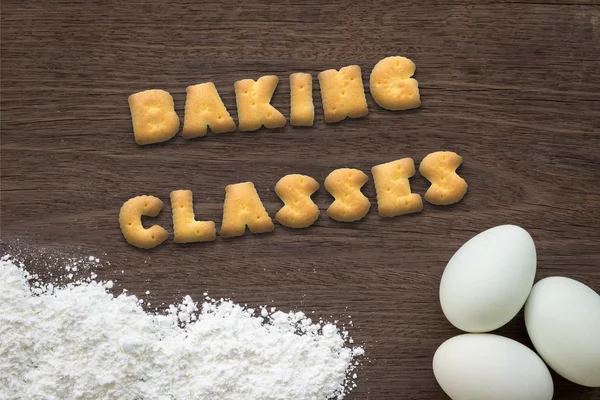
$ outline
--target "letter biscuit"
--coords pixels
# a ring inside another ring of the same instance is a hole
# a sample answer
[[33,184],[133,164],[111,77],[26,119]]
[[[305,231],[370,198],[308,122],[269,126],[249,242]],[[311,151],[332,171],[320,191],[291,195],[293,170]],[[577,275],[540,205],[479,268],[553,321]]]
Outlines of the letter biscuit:
[[221,133],[234,131],[236,127],[235,123],[229,113],[220,97],[215,85],[211,82],[201,84],[188,86],[186,90],[185,116],[184,118],[183,137],[187,139],[191,138],[205,136],[208,127],[215,133]]
[[285,226],[293,228],[305,228],[313,224],[319,218],[319,207],[311,200],[311,195],[319,189],[319,185],[316,180],[309,176],[297,174],[291,174],[283,177],[278,181],[275,187],[276,193],[284,203],[284,206],[280,209],[276,215],[277,221]]
[[379,215],[383,217],[390,217],[418,212],[422,210],[423,206],[421,196],[411,192],[409,178],[415,175],[415,168],[414,161],[410,158],[402,159],[375,166],[371,170],[373,175],[377,196],[378,207]]
[[155,217],[159,214],[163,206],[163,202],[159,198],[152,196],[137,196],[126,201],[120,209],[119,222],[121,230],[127,242],[136,247],[147,249],[155,247],[165,241],[169,235],[165,229],[158,225],[154,225],[146,230],[143,226],[141,219],[142,215],[146,216]]
[[174,242],[179,243],[213,241],[216,237],[215,223],[212,221],[196,221],[193,208],[193,199],[191,190],[177,190],[170,193],[174,234]]
[[318,75],[325,118],[326,122],[331,123],[341,121],[347,117],[354,118],[365,116],[369,113],[362,81],[360,66],[355,65],[342,67],[339,71],[332,69],[320,72]]
[[258,129],[263,125],[267,128],[276,128],[285,126],[286,121],[285,117],[275,108],[270,103],[274,91],[278,83],[278,76],[264,76],[255,81],[251,79],[246,79],[235,82],[234,86],[235,90],[240,131],[253,131]]
[[461,200],[467,192],[468,185],[464,179],[457,175],[455,171],[461,164],[463,159],[457,154],[453,152],[445,152],[441,151],[428,154],[422,161],[419,168],[421,174],[432,183],[424,196],[427,201],[436,205],[447,205],[455,203]]
[[134,134],[136,143],[140,145],[151,144],[166,141],[175,136],[179,129],[180,123],[179,118],[174,109],[174,104],[172,96],[167,92],[163,90],[148,90],[130,95],[128,100],[131,112]]
[[239,236],[243,235],[247,226],[252,233],[263,233],[272,231],[274,227],[273,223],[262,203],[252,182],[246,182],[229,185],[225,188],[226,193],[223,212],[223,218],[220,235],[224,238]]
[[373,97],[377,104],[385,109],[392,110],[403,110],[417,108],[421,105],[419,89],[417,80],[411,78],[415,72],[416,66],[410,59],[403,57],[396,56],[382,59],[376,64],[371,73],[370,78],[370,90]]
[[337,221],[348,222],[356,221],[362,219],[368,212],[371,205],[369,200],[360,190],[368,180],[368,176],[363,172],[356,169],[343,168],[332,171],[325,180],[324,185],[327,191],[335,198],[334,202],[330,205],[327,211],[328,216]]
[[314,108],[312,92],[312,76],[307,73],[295,73],[290,75],[290,80],[291,114],[290,121],[292,125],[301,126],[312,126],[314,119]]

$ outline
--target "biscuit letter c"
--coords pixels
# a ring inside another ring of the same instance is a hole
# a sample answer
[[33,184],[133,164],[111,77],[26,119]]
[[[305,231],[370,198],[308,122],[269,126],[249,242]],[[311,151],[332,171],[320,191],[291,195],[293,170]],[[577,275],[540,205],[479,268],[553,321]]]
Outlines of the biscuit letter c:
[[165,229],[158,225],[154,225],[146,230],[143,226],[141,220],[142,215],[147,216],[154,217],[158,215],[163,207],[163,203],[159,198],[152,196],[137,196],[126,201],[121,208],[119,218],[119,222],[121,230],[127,242],[136,247],[147,249],[156,247],[167,239],[169,234]]

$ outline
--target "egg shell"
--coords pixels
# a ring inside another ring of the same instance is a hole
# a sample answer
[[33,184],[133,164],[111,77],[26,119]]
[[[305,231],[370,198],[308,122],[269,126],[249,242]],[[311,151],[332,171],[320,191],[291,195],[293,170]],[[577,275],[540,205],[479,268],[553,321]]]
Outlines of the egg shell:
[[511,339],[491,334],[462,334],[446,341],[437,350],[433,359],[433,369],[436,380],[447,395],[453,400],[552,400],[554,389],[552,378],[548,369],[540,357],[527,347]]
[[525,320],[527,331],[532,342],[537,351],[547,364],[560,375],[569,380],[578,384],[591,387],[600,387],[600,295],[581,282],[565,277],[549,277],[541,280],[534,285],[525,307]]
[[440,302],[444,314],[455,327],[467,332],[488,332],[501,327],[511,320],[523,306],[532,287],[536,271],[536,254],[535,245],[529,233],[522,228],[512,225],[502,225],[487,230],[473,237],[460,248],[449,261],[443,273],[440,285]]

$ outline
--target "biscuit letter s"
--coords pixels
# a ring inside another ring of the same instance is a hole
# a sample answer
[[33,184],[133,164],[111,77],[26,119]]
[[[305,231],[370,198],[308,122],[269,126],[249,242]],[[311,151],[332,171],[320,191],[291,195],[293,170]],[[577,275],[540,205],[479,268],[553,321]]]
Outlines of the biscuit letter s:
[[121,208],[119,218],[119,222],[121,230],[126,240],[133,246],[146,249],[152,248],[157,246],[166,240],[169,234],[165,229],[158,225],[154,225],[146,230],[143,226],[141,220],[142,215],[153,217],[157,216],[163,207],[163,202],[155,196],[139,196],[130,199],[125,202]]
[[326,189],[335,199],[327,211],[328,216],[335,220],[345,222],[350,222],[360,220],[368,213],[371,204],[367,197],[360,191],[361,187],[368,181],[368,176],[361,171],[356,169],[343,168],[332,171],[325,180],[324,185]]
[[311,199],[311,195],[319,189],[319,185],[316,180],[309,176],[297,174],[293,174],[285,176],[278,181],[275,187],[276,193],[285,204],[278,212],[276,216],[277,221],[285,226],[293,228],[305,228],[313,224],[318,218],[320,212],[318,207]]
[[445,152],[441,151],[428,154],[422,161],[419,168],[421,174],[432,183],[424,196],[427,201],[436,205],[447,205],[455,203],[461,200],[467,191],[468,185],[464,179],[457,175],[455,171],[461,164],[463,159],[457,154],[453,152]]

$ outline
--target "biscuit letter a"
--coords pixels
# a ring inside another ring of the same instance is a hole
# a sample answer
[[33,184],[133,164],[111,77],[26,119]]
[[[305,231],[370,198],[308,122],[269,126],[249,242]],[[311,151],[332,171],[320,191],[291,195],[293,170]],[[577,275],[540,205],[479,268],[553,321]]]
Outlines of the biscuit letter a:
[[378,62],[375,66],[370,76],[370,90],[373,97],[377,104],[385,109],[392,110],[405,110],[419,107],[421,104],[418,83],[415,79],[411,78],[414,75],[416,67],[414,63],[408,58],[396,56],[397,57],[388,57]]
[[146,230],[143,226],[141,220],[142,215],[153,217],[157,216],[163,207],[163,202],[155,196],[139,196],[130,199],[125,202],[121,208],[119,218],[119,222],[121,230],[127,242],[136,247],[147,249],[152,248],[157,246],[166,240],[169,234],[165,229],[158,225],[154,225]]
[[319,208],[311,199],[311,195],[319,189],[319,185],[316,180],[309,176],[297,174],[293,174],[285,176],[279,180],[275,187],[276,193],[285,204],[278,212],[276,216],[277,221],[285,226],[293,228],[305,228],[311,225],[318,219],[319,213]]
[[375,166],[371,170],[373,175],[377,196],[379,215],[383,217],[390,217],[418,212],[422,210],[423,206],[421,196],[411,192],[408,178],[415,174],[415,168],[414,161],[410,158],[402,159]]
[[455,203],[461,200],[467,192],[468,185],[464,179],[457,175],[455,171],[461,164],[463,159],[457,154],[453,152],[445,152],[441,151],[428,154],[422,161],[419,168],[421,174],[432,183],[424,196],[427,201],[436,205],[447,205]]
[[367,197],[360,191],[361,187],[368,181],[368,176],[360,170],[354,169],[343,168],[332,171],[325,180],[324,184],[326,189],[335,199],[327,211],[328,216],[335,220],[345,222],[350,222],[360,220],[368,213],[371,204]]
[[135,140],[137,144],[143,145],[161,142],[168,140],[175,136],[179,129],[180,123],[179,118],[174,109],[174,104],[172,96],[167,92],[163,90],[148,90],[131,95],[128,100],[131,113]]
[[252,233],[263,233],[272,231],[274,227],[273,223],[261,201],[252,182],[237,183],[225,187],[226,194],[224,203],[223,218],[220,235],[224,238],[239,236],[243,235],[247,226]]
[[174,241],[177,243],[183,243],[196,242],[211,241],[215,240],[216,234],[215,225],[213,221],[196,221],[193,208],[192,192],[189,190],[177,190],[170,193],[172,209],[172,214],[174,233]]
[[185,114],[183,132],[183,138],[191,138],[204,136],[207,132],[207,126],[215,133],[219,133],[230,132],[236,129],[235,123],[231,117],[220,97],[216,88],[211,81],[206,83],[190,86],[186,90],[187,94],[185,108]]
[[356,65],[341,68],[339,72],[334,69],[323,71],[318,74],[325,119],[326,122],[331,123],[341,121],[347,117],[356,118],[364,116],[368,114],[368,108],[363,86],[360,67]]
[[270,103],[273,93],[278,83],[278,76],[264,76],[255,81],[251,79],[246,79],[235,82],[234,86],[236,95],[236,100],[238,112],[239,126],[240,130],[245,131],[253,131],[258,129],[263,125],[267,128],[274,128],[283,127],[286,122],[285,117],[277,110]]

